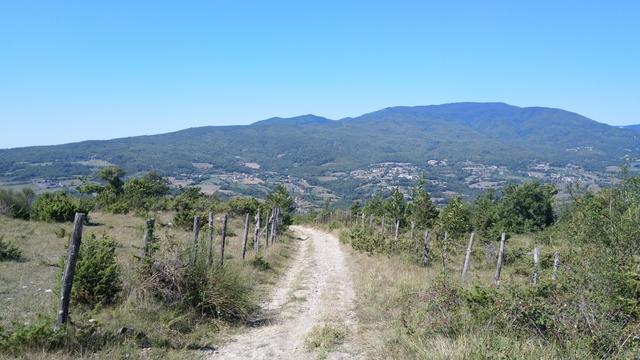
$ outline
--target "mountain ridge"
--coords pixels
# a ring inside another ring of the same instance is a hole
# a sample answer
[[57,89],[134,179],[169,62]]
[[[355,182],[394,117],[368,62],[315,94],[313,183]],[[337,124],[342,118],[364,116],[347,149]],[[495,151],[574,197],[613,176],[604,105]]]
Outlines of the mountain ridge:
[[[168,176],[179,176],[197,180],[224,173],[257,174],[271,173],[284,178],[295,177],[317,184],[317,177],[324,178],[333,172],[348,173],[382,163],[405,163],[425,171],[433,171],[425,164],[430,160],[439,160],[461,169],[465,161],[525,171],[531,164],[540,162],[560,166],[576,165],[592,171],[603,171],[608,167],[619,165],[627,159],[636,160],[640,154],[640,135],[636,130],[610,126],[562,109],[539,107],[518,107],[503,103],[480,103],[465,102],[438,105],[389,107],[358,116],[334,120],[310,114],[287,118],[275,117],[245,125],[195,127],[162,134],[137,136],[107,140],[91,140],[74,143],[0,150],[0,182],[32,181],[36,179],[72,178],[93,174],[100,164],[116,164],[131,174],[154,170]],[[350,177],[342,182],[352,187],[364,182]],[[331,183],[337,193],[341,194],[340,185]]]

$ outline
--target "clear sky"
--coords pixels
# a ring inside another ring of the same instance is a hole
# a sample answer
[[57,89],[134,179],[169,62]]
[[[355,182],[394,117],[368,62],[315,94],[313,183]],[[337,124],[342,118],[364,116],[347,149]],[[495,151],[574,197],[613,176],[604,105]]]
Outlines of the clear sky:
[[273,116],[291,116],[311,113],[336,119],[356,115],[395,105],[423,105],[463,101],[500,101],[521,106],[551,106],[577,112],[598,121],[614,124],[640,123],[640,1],[490,1],[355,1],[343,0],[301,1],[134,1],[59,1],[0,0],[0,148],[159,133],[195,126],[245,124]]

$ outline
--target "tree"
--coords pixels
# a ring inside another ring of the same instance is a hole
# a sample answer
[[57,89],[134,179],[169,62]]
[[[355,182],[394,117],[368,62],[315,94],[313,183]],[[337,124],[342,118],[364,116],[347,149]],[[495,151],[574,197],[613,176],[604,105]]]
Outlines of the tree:
[[108,166],[103,168],[97,173],[97,177],[107,182],[113,189],[118,194],[122,192],[122,188],[124,184],[122,179],[126,173],[122,169],[116,166]]
[[350,211],[352,218],[355,218],[361,214],[363,210],[362,206],[360,202],[361,201],[356,201],[352,203],[350,207]]
[[540,230],[554,223],[555,217],[553,210],[553,198],[557,191],[554,185],[546,184],[542,184],[538,182],[528,182],[520,185],[516,185],[512,184],[505,187],[503,191],[503,195],[498,208],[498,217],[505,231],[509,231],[520,233]]
[[459,196],[453,198],[440,212],[437,221],[437,226],[441,232],[447,232],[451,238],[457,238],[469,231],[470,228],[469,211],[467,207]]
[[385,203],[385,209],[387,214],[396,221],[403,221],[407,205],[402,192],[401,193],[396,186],[388,198]]
[[383,198],[381,194],[377,193],[365,204],[364,208],[364,212],[367,214],[377,216],[382,216],[385,212],[385,203]]
[[149,210],[153,202],[159,198],[168,194],[169,190],[168,182],[161,176],[155,172],[150,172],[139,178],[131,178],[123,186],[123,200],[126,204],[126,208],[137,209],[142,209]]
[[425,188],[426,181],[424,177],[421,177],[417,185],[412,190],[412,199],[408,206],[411,220],[415,222],[416,226],[424,228],[429,228],[433,226],[438,215],[438,211],[436,207],[433,203],[429,194]]
[[260,206],[260,204],[255,198],[251,197],[237,197],[229,200],[223,206],[228,210],[230,214],[235,215],[243,215],[248,214],[253,217]]
[[285,226],[291,224],[291,216],[295,209],[296,208],[294,199],[293,198],[282,184],[278,184],[266,197],[266,202],[269,207],[276,207],[280,209],[282,218],[282,221]]
[[486,237],[493,237],[497,236],[501,229],[496,229],[496,225],[498,222],[498,210],[499,202],[494,189],[489,189],[475,200],[472,206],[471,217],[471,222],[474,230],[479,234]]

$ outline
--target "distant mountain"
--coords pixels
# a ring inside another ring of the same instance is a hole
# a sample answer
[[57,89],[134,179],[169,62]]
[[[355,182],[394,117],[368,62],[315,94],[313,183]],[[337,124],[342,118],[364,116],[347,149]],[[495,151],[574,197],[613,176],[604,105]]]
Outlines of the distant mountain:
[[630,125],[622,126],[622,128],[628,129],[636,131],[640,131],[640,124],[632,124],[634,125]]
[[578,114],[559,109],[536,107],[517,107],[502,103],[455,103],[441,105],[387,108],[357,117],[332,120],[312,115],[289,118],[272,118],[244,126],[209,126],[150,136],[141,136],[102,141],[89,141],[53,146],[42,146],[0,150],[0,176],[6,181],[27,181],[35,178],[85,175],[93,172],[100,164],[111,163],[122,167],[130,174],[154,169],[168,175],[205,176],[210,173],[231,172],[265,172],[308,179],[332,172],[345,172],[383,162],[400,162],[423,166],[429,159],[446,159],[449,164],[470,161],[525,169],[532,161],[546,162],[558,165],[574,164],[590,169],[597,170],[621,163],[625,157],[637,158],[640,153],[639,133],[632,127],[621,128],[599,123]]

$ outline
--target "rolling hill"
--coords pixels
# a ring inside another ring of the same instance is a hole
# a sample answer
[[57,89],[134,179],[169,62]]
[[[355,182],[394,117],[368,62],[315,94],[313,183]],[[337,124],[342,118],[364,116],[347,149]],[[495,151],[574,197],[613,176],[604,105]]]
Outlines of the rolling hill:
[[[305,179],[317,184],[316,177],[367,168],[373,164],[388,162],[411,164],[421,168],[431,159],[446,160],[448,165],[472,162],[525,170],[533,163],[543,162],[556,166],[576,165],[588,170],[603,171],[609,166],[619,165],[627,158],[636,159],[640,153],[639,133],[635,130],[610,126],[564,110],[539,107],[517,107],[502,103],[455,103],[441,105],[387,108],[357,117],[332,120],[312,115],[289,118],[272,118],[244,126],[212,126],[187,129],[171,133],[106,140],[0,150],[0,171],[3,181],[29,181],[35,178],[51,178],[89,175],[102,164],[111,163],[122,167],[130,174],[151,170],[155,170],[169,176],[205,177],[209,174],[230,172],[249,173],[266,173]],[[340,190],[338,185],[333,191],[339,195],[353,186]]]

